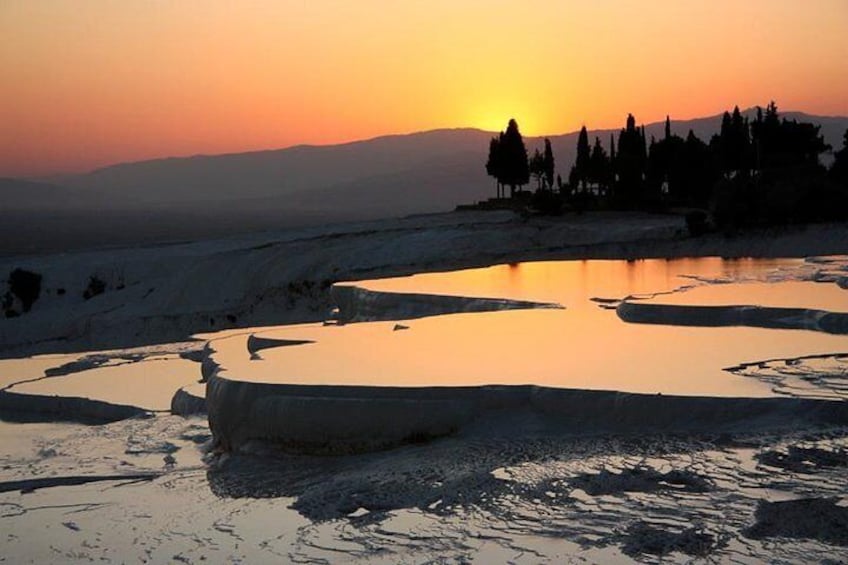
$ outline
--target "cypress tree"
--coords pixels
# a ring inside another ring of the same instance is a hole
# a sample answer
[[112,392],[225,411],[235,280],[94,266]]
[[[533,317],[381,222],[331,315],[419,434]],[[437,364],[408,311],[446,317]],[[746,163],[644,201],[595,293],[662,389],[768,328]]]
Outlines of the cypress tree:
[[589,144],[587,128],[583,125],[578,136],[576,160],[574,167],[574,178],[584,189],[588,178],[588,173],[590,165],[591,152],[591,148]]
[[527,152],[517,122],[511,119],[500,143],[502,150],[502,183],[510,186],[510,196],[514,198],[516,188],[528,184],[530,173]]
[[613,172],[613,181],[615,180],[614,175],[616,164],[616,146],[615,141],[614,134],[610,133],[610,162],[611,168]]
[[756,154],[755,158],[757,170],[769,169],[780,164],[781,144],[781,126],[777,106],[773,100],[767,106],[765,113],[758,109],[757,119],[751,126],[751,134]]
[[747,119],[743,118],[738,106],[735,106],[731,118],[731,135],[729,141],[729,146],[727,153],[731,169],[737,173],[747,177],[750,171],[751,146],[750,141],[749,125]]
[[610,168],[609,159],[606,152],[602,146],[600,139],[596,137],[590,160],[590,170],[589,179],[598,186],[599,192],[605,192],[609,184],[609,179]]
[[490,141],[488,157],[485,167],[487,174],[495,178],[496,182],[497,197],[501,198],[501,183],[500,179],[501,175],[501,165],[499,137],[493,137]]
[[619,206],[632,207],[638,203],[642,190],[644,172],[647,159],[647,151],[645,139],[644,128],[636,128],[635,119],[632,114],[628,114],[626,128],[620,131],[616,158],[616,170],[618,174],[618,180],[614,195]]
[[550,140],[545,137],[544,144],[544,156],[543,160],[545,179],[549,188],[553,188],[555,168],[555,163]]

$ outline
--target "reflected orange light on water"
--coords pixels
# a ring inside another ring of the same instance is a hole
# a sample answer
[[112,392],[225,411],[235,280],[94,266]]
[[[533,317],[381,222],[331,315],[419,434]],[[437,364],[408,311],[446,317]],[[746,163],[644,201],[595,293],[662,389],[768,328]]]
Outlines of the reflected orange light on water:
[[[303,384],[405,386],[519,385],[532,384],[555,387],[704,396],[770,396],[774,394],[764,382],[727,373],[724,368],[751,361],[844,351],[844,337],[809,331],[732,327],[685,327],[623,323],[614,310],[602,308],[590,298],[619,298],[670,291],[693,283],[692,276],[725,279],[729,274],[759,280],[781,268],[798,267],[803,263],[792,259],[731,261],[709,258],[676,260],[535,262],[358,283],[373,290],[498,297],[559,302],[565,309],[524,310],[429,317],[404,322],[410,329],[395,330],[393,321],[323,327],[307,326],[280,328],[262,333],[266,337],[316,340],[311,344],[261,351],[261,361],[252,361],[245,355],[245,337],[219,344],[226,375],[241,380]],[[844,290],[832,284],[796,281],[773,284],[758,282],[708,285],[681,293],[656,296],[653,302],[716,304],[730,303],[815,308],[848,311]]]
[[770,259],[745,260],[710,257],[706,258],[652,259],[629,261],[615,260],[539,261],[439,273],[425,273],[412,276],[364,281],[355,284],[373,290],[392,292],[415,292],[431,294],[489,297],[504,297],[542,302],[557,302],[568,308],[591,307],[590,298],[622,298],[626,296],[666,292],[693,282],[691,277],[720,278],[745,274],[752,276],[782,266],[801,264],[801,260]]

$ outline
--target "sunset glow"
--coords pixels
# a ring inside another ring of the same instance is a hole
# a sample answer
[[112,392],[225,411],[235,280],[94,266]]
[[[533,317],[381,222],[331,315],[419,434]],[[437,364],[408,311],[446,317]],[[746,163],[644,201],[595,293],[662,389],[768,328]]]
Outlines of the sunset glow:
[[563,133],[586,123],[594,127],[619,127],[628,111],[647,123],[670,115],[682,119],[717,113],[736,104],[745,107],[776,99],[782,109],[822,114],[848,114],[848,4],[843,0],[678,1],[522,2],[365,0],[358,2],[251,1],[238,3],[211,1],[4,0],[0,12],[0,176],[23,176],[85,170],[117,162],[165,156],[245,151],[309,143],[329,143],[444,127],[503,128],[510,117],[517,118],[525,135]]

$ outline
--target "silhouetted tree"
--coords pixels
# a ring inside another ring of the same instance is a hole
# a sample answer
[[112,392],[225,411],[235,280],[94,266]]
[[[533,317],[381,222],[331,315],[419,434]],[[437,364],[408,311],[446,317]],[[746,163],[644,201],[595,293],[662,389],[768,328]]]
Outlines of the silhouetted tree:
[[614,134],[610,133],[610,155],[609,155],[611,174],[611,179],[610,188],[616,183],[617,179],[617,173],[616,146],[615,141]]
[[665,126],[664,136],[662,140],[651,144],[649,152],[645,183],[650,186],[650,191],[669,203],[680,205],[694,205],[693,198],[689,190],[689,178],[688,173],[684,165],[686,145],[684,139],[672,133],[670,119],[667,115]]
[[510,196],[514,197],[516,188],[528,184],[530,173],[527,152],[516,121],[511,119],[505,132],[499,143],[501,170],[501,183],[510,186]]
[[819,209],[828,212],[824,215],[824,219],[836,219],[843,220],[848,219],[848,129],[843,136],[843,147],[839,150],[834,152],[834,160],[828,173],[829,184],[819,204]]
[[578,134],[576,159],[569,176],[569,182],[574,190],[585,190],[590,168],[591,150],[589,142],[587,129],[584,125]]
[[682,202],[692,205],[703,207],[707,206],[710,201],[712,188],[720,174],[720,170],[708,145],[695,135],[690,128],[683,146],[680,161],[680,168],[681,176],[679,188],[676,192]]
[[836,183],[844,187],[848,187],[848,130],[846,130],[843,140],[843,145],[842,149],[834,152],[834,161],[831,166],[829,173],[830,178]]
[[723,115],[719,134],[713,136],[710,143],[711,148],[717,157],[723,174],[727,177],[738,175],[748,176],[752,167],[752,148],[750,138],[748,120],[742,116],[737,105],[731,114],[726,111]]
[[[578,211],[593,205],[610,205],[627,208],[643,207],[666,203],[704,208],[710,204],[716,225],[733,228],[747,225],[843,218],[848,217],[848,131],[845,135],[845,147],[834,153],[834,161],[829,171],[820,164],[819,155],[829,149],[817,125],[780,118],[775,102],[771,102],[765,109],[757,108],[756,119],[750,122],[737,107],[723,114],[719,132],[706,144],[690,130],[685,140],[672,132],[670,116],[666,117],[663,137],[648,144],[644,126],[638,127],[631,113],[617,139],[611,135],[608,155],[598,138],[590,148],[586,126],[578,133],[576,158],[566,186],[558,175],[555,180],[562,194],[564,185],[572,190],[571,206]],[[499,189],[508,184],[514,197],[516,187],[528,183],[531,171],[539,189],[553,188],[555,169],[550,141],[545,138],[544,151],[536,150],[530,162],[515,119],[511,120],[506,131],[490,141],[486,172],[497,179]],[[534,203],[538,210],[558,210],[561,199],[550,199],[538,193]],[[708,225],[704,222],[692,224],[700,232]],[[691,217],[704,218],[703,210]],[[610,194],[609,200],[594,198]]]
[[658,143],[652,136],[648,151],[648,158],[646,166],[645,179],[645,184],[650,187],[650,191],[661,194],[668,181],[668,172],[670,156],[666,154],[666,137]]
[[503,135],[502,132],[499,137],[493,137],[490,142],[488,158],[485,166],[487,174],[495,178],[496,184],[497,198],[501,198],[501,180],[502,174],[501,165],[502,159],[500,153],[500,141]]
[[819,163],[819,155],[829,149],[820,133],[820,127],[809,123],[800,123],[795,120],[780,119],[776,104],[772,102],[767,106],[765,114],[758,108],[757,118],[750,126],[756,158],[757,168],[755,207],[747,222],[769,224],[822,219],[837,219],[845,216],[835,211],[845,206],[845,195],[829,181],[826,169]]
[[751,133],[756,153],[756,168],[761,171],[771,169],[818,164],[818,156],[829,148],[820,134],[820,127],[809,123],[799,123],[795,120],[780,120],[776,104],[772,101],[766,109],[765,115],[758,107],[757,119],[751,124]]
[[636,128],[635,119],[632,114],[628,114],[625,128],[620,131],[618,142],[618,148],[616,156],[616,168],[618,179],[614,194],[617,205],[629,208],[639,204],[642,191],[647,152],[644,134],[644,128]]
[[602,146],[599,138],[596,137],[590,158],[588,176],[590,182],[597,186],[599,194],[605,194],[610,186],[611,178],[611,168],[609,159],[606,152]]
[[772,160],[778,143],[780,124],[776,105],[773,101],[768,104],[764,115],[760,107],[757,108],[757,118],[751,126],[752,138],[755,150],[755,168],[759,171],[772,165]]
[[549,188],[553,188],[555,169],[555,163],[550,140],[545,137],[544,144],[544,155],[543,159],[545,179]]

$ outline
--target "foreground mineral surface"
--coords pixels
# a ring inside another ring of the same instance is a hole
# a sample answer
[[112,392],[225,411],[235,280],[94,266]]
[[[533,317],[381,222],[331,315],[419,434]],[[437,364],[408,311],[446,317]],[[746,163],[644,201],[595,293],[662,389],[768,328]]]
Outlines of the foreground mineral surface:
[[847,556],[848,429],[845,405],[848,354],[840,320],[848,310],[844,257],[775,260],[593,261],[530,263],[347,284],[342,310],[329,323],[243,329],[196,336],[195,342],[0,361],[3,415],[17,421],[0,422],[0,557],[11,562],[117,561],[371,563],[426,562],[842,562]]
[[[227,450],[254,439],[272,441],[294,449],[343,451],[374,449],[453,433],[474,421],[490,419],[502,412],[523,413],[572,433],[588,430],[699,429],[724,430],[776,421],[845,422],[845,405],[825,402],[834,387],[822,385],[819,393],[797,398],[755,374],[734,369],[741,365],[782,359],[787,365],[804,358],[842,359],[848,316],[842,260],[691,260],[539,262],[339,285],[334,294],[341,297],[340,320],[379,319],[381,310],[391,321],[297,325],[232,334],[210,342],[205,363],[208,374],[207,401],[212,432]],[[428,297],[434,315],[427,316]],[[444,313],[451,304],[458,313]]]

